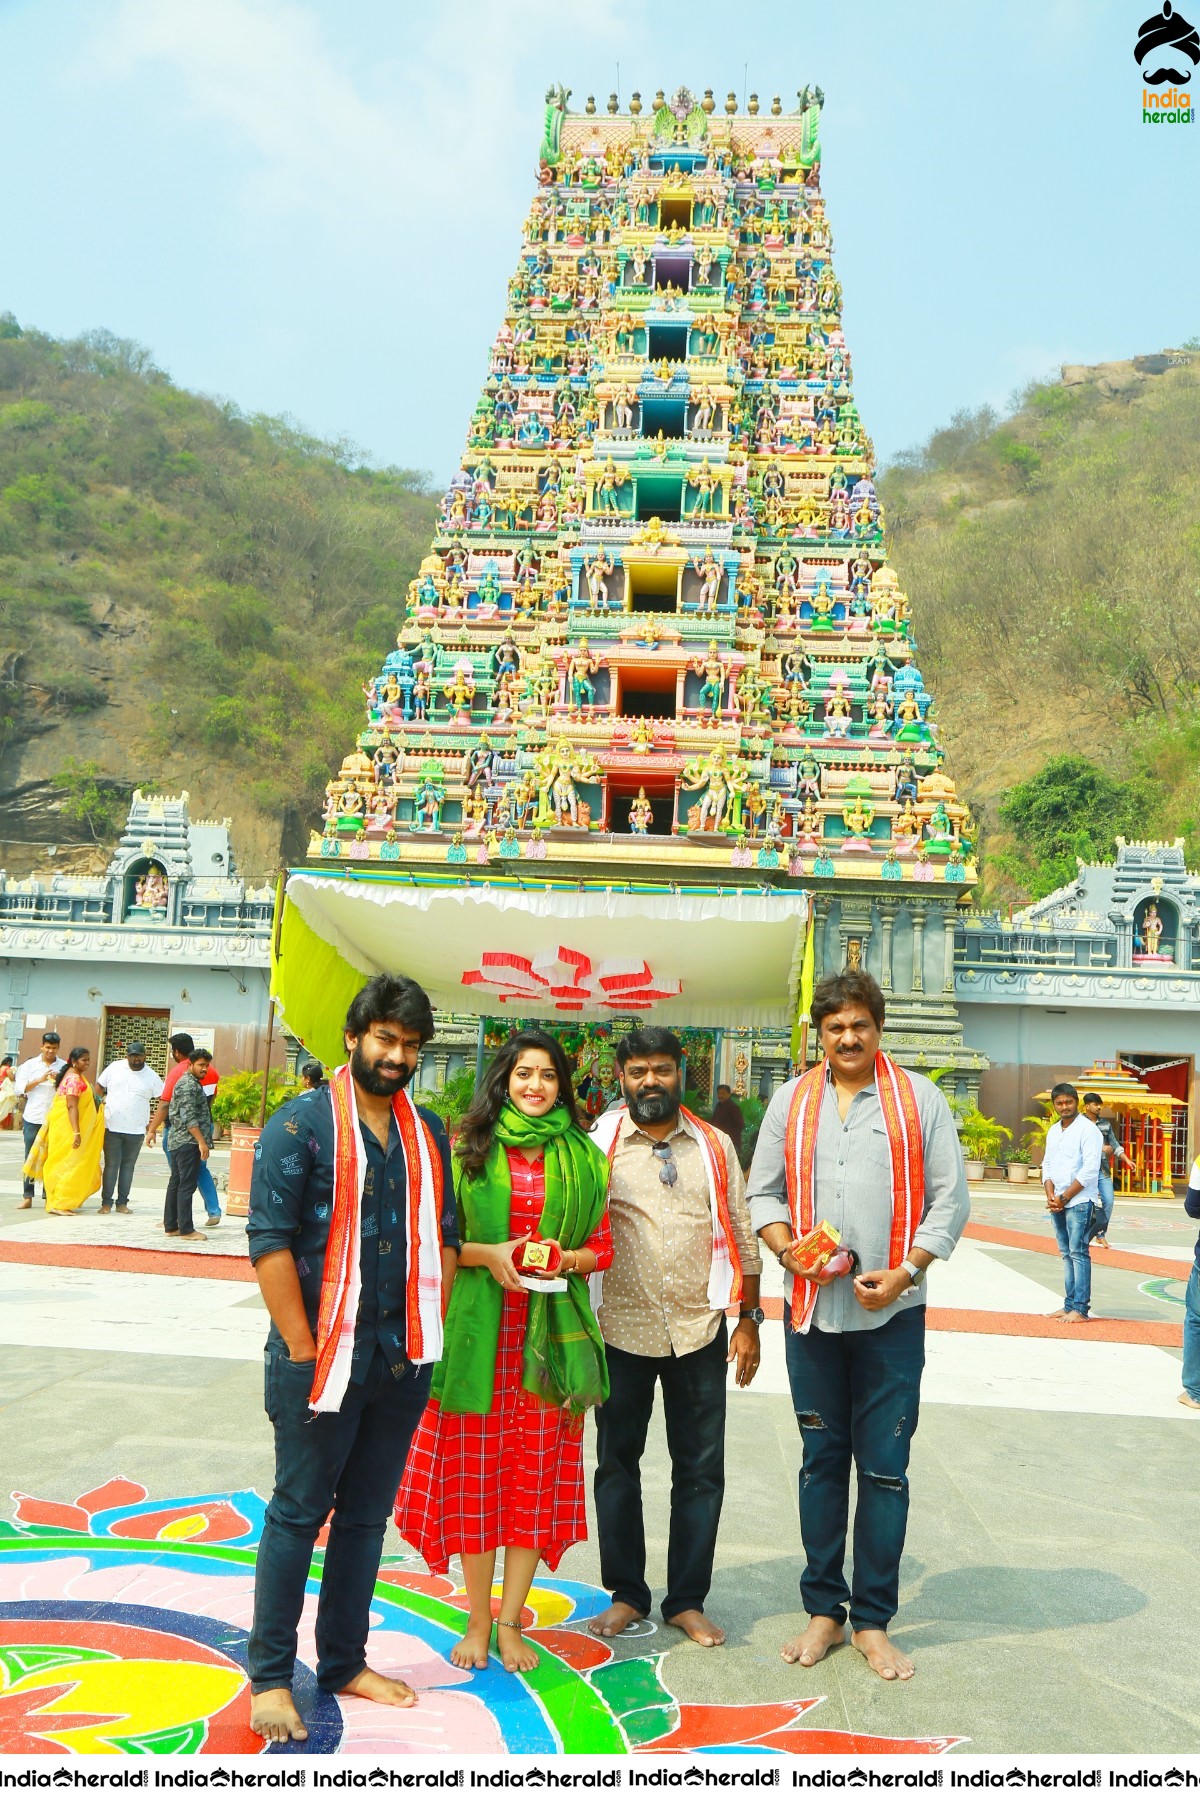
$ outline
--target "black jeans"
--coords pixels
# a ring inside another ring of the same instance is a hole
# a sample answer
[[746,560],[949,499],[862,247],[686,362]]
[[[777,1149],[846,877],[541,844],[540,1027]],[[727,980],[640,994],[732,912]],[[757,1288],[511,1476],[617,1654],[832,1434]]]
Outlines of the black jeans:
[[[22,1119],[23,1143],[25,1155],[23,1160],[27,1160],[41,1128],[41,1124]],[[30,1199],[34,1198],[35,1186],[34,1181],[28,1177],[23,1176],[23,1198]]]
[[338,1413],[310,1414],[308,1403],[315,1364],[291,1362],[285,1351],[267,1343],[264,1402],[275,1432],[276,1475],[256,1561],[254,1620],[249,1641],[249,1670],[253,1692],[293,1686],[297,1636],[315,1539],[333,1509],[316,1617],[317,1681],[322,1688],[336,1693],[365,1668],[370,1604],[380,1565],[386,1525],[392,1511],[411,1439],[428,1399],[432,1367],[409,1365],[395,1378],[377,1348],[363,1384],[350,1383]]
[[597,1411],[597,1466],[594,1483],[602,1582],[615,1599],[647,1615],[652,1597],[645,1579],[646,1553],[640,1469],[657,1383],[661,1382],[672,1475],[667,1587],[661,1611],[667,1620],[688,1609],[702,1609],[710,1587],[723,1496],[728,1334],[724,1317],[709,1345],[683,1356],[645,1357],[606,1346],[611,1396]]
[[117,1206],[127,1207],[135,1167],[144,1141],[143,1134],[112,1131],[106,1129],[104,1136],[104,1161],[102,1187],[102,1207],[112,1206],[115,1188]]
[[165,1198],[164,1225],[167,1232],[185,1235],[194,1232],[192,1201],[203,1164],[199,1146],[194,1138],[190,1138],[170,1153],[171,1172]]
[[[925,1308],[917,1305],[874,1329],[831,1334],[812,1327],[807,1334],[795,1333],[785,1318],[785,1349],[792,1399],[803,1441],[803,1459],[799,1479],[800,1527],[807,1563],[799,1584],[806,1612],[845,1621],[848,1607],[852,1627],[885,1629],[897,1610],[900,1561],[905,1539],[909,1501],[907,1470],[911,1441],[918,1424],[920,1381],[924,1363]],[[858,1473],[853,1542],[853,1587],[848,1587],[844,1573],[852,1459]]]

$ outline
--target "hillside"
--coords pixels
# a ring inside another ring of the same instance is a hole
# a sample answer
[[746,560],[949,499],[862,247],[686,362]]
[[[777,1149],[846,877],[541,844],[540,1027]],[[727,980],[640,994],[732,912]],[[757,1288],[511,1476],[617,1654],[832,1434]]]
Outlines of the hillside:
[[999,815],[1004,793],[1058,757],[1083,757],[1099,768],[1099,817],[1080,819],[1082,852],[1111,847],[1113,832],[1188,837],[1189,858],[1200,855],[1200,358],[1195,346],[1092,369],[1067,366],[1060,380],[1030,387],[1010,418],[986,410],[960,414],[920,450],[897,459],[880,478],[894,563],[912,602],[923,670],[937,697],[941,734],[960,784],[983,826],[987,887],[997,900],[1022,898],[1044,884],[1009,854],[1021,844]]
[[328,778],[358,726],[364,678],[393,644],[407,586],[431,533],[436,509],[420,477],[401,470],[365,468],[350,447],[311,440],[288,421],[254,416],[176,387],[139,347],[101,332],[67,343],[22,327],[0,316],[0,665],[4,683],[0,733],[0,864],[16,875],[45,864],[47,843],[60,845],[59,867],[101,860],[129,788],[140,782],[191,794],[193,815],[233,815],[235,847],[244,871],[259,876],[302,847]]
[[[394,641],[405,589],[432,532],[436,505],[414,473],[367,467],[349,447],[314,441],[289,421],[254,416],[176,387],[139,347],[102,332],[60,342],[0,316],[0,864],[16,875],[45,864],[47,844],[59,845],[58,866],[101,864],[133,784],[189,789],[195,814],[231,815],[242,868],[257,876],[302,850],[325,783],[358,728],[362,681]],[[894,562],[913,603],[924,671],[936,695],[943,743],[984,831],[986,894],[1016,900],[1055,885],[1078,854],[1108,854],[1114,832],[1188,836],[1191,859],[1200,860],[1200,361],[1188,350],[1090,369],[1067,367],[1061,380],[1030,388],[1010,417],[965,412],[881,476]]]

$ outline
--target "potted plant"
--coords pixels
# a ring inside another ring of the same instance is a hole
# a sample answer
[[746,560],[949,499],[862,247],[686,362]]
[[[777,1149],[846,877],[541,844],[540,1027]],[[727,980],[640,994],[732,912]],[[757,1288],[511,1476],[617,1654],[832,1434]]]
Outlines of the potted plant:
[[1006,1177],[1010,1183],[1019,1185],[1027,1182],[1032,1169],[1036,1168],[1040,1163],[1044,1148],[1044,1134],[1032,1129],[1019,1140],[1014,1157],[1006,1165]]
[[988,1165],[998,1160],[1004,1140],[1012,1138],[1011,1132],[992,1118],[982,1113],[976,1105],[970,1105],[963,1110],[960,1119],[960,1136],[968,1180],[979,1181],[983,1179]]
[[[234,1217],[247,1215],[254,1148],[260,1134],[264,1100],[264,1079],[261,1071],[245,1070],[222,1078],[212,1103],[214,1124],[230,1132],[231,1151],[226,1193],[226,1212]],[[276,1109],[302,1091],[300,1083],[283,1081],[277,1071],[270,1071],[267,1078],[265,1116],[269,1118]]]

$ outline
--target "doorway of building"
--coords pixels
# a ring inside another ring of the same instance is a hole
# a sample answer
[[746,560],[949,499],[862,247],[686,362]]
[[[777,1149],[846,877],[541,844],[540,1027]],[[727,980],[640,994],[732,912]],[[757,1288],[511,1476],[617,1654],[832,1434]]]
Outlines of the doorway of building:
[[170,1060],[168,1041],[170,1033],[170,1009],[122,1008],[105,1008],[102,1021],[99,1069],[105,1069],[112,1061],[124,1058],[131,1042],[140,1041],[146,1048],[147,1064],[161,1076],[165,1077]]
[[1123,1067],[1138,1078],[1152,1092],[1170,1096],[1172,1103],[1169,1146],[1163,1144],[1164,1124],[1146,1121],[1153,1140],[1145,1146],[1150,1157],[1162,1169],[1169,1170],[1171,1182],[1187,1182],[1193,1153],[1192,1132],[1192,1106],[1194,1075],[1194,1057],[1172,1057],[1144,1052],[1119,1052],[1119,1059]]

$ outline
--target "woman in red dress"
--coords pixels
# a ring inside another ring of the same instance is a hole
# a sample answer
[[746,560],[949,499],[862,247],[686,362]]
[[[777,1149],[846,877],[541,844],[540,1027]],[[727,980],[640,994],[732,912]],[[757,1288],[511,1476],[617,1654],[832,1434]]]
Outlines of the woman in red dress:
[[[585,1412],[608,1395],[603,1345],[588,1299],[586,1276],[609,1265],[612,1251],[606,1208],[608,1161],[580,1127],[566,1060],[558,1041],[539,1031],[522,1031],[501,1048],[461,1127],[455,1150],[461,1249],[447,1317],[445,1350],[434,1376],[431,1400],[411,1446],[396,1506],[396,1527],[421,1552],[432,1572],[445,1573],[452,1555],[460,1556],[469,1605],[468,1627],[450,1657],[461,1668],[485,1668],[490,1645],[496,1550],[504,1549],[503,1583],[496,1629],[498,1655],[509,1671],[537,1667],[537,1653],[521,1636],[522,1611],[541,1558],[553,1570],[568,1547],[587,1536],[582,1470],[582,1437]],[[538,1273],[520,1267],[532,1239],[549,1266],[545,1286],[537,1292]]]

